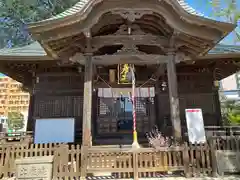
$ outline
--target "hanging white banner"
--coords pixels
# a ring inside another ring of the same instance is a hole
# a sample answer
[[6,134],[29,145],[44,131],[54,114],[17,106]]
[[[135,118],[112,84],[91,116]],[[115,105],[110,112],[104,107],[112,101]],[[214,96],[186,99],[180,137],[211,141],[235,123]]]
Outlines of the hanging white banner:
[[[132,92],[132,88],[98,88],[98,97],[107,97],[105,98],[119,97],[123,95],[123,96],[128,97],[130,92]],[[136,88],[135,91],[135,97],[155,97],[155,91],[154,87],[147,87],[145,88]]]
[[205,131],[203,118],[202,111],[201,109],[186,109],[185,112],[187,124],[188,133],[189,141],[194,144],[195,143],[205,143],[206,141]]

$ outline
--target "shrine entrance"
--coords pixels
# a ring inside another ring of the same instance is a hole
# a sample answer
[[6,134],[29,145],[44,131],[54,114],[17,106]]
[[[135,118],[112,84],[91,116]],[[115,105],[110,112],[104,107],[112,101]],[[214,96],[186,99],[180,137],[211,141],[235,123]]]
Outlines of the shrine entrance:
[[[132,102],[130,96],[131,88],[99,88],[98,91],[97,115],[96,122],[96,133],[99,138],[104,137],[115,138],[119,140],[115,142],[118,144],[132,144],[133,120],[133,115]],[[154,97],[155,95],[154,88],[136,88],[136,110],[137,128],[138,134],[140,139],[146,140],[145,134],[151,130],[155,124],[156,118],[154,102]]]
[[132,131],[133,122],[133,118],[132,114],[133,112],[132,103],[129,97],[125,97],[123,96],[119,98],[118,97],[116,101],[117,105],[116,113],[117,115],[117,131],[125,133],[124,132],[128,133]]

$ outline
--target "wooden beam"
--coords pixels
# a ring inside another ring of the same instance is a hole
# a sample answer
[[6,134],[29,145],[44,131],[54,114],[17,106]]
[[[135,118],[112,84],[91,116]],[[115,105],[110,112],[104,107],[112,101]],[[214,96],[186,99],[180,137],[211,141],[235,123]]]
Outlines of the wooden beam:
[[98,56],[94,56],[93,59],[94,64],[101,65],[107,65],[122,64],[126,64],[124,63],[139,65],[150,64],[154,64],[167,63],[168,59],[168,57],[167,56],[159,55],[150,55],[146,54],[146,55],[127,54],[125,55],[108,55]]
[[[167,63],[169,57],[161,55],[156,55],[150,54],[152,55],[145,54],[147,55],[141,54],[128,54],[124,55],[111,55],[93,56],[92,59],[92,63],[98,65],[112,65],[128,63],[129,64],[141,65],[148,64],[148,65],[155,64]],[[72,62],[77,62],[80,64],[85,64],[86,62],[86,57],[85,57],[80,53],[79,53],[69,59]]]
[[43,43],[43,41],[41,41],[40,45],[41,43],[41,45],[44,49],[48,56],[52,57],[54,59],[58,59],[58,57],[57,53],[52,50],[48,44]]
[[97,36],[92,38],[92,43],[94,47],[93,46],[93,51],[95,51],[104,46],[113,45],[123,45],[127,44],[142,45],[153,45],[163,47],[168,47],[169,43],[169,39],[165,37],[160,36],[148,35],[108,35],[106,36]]

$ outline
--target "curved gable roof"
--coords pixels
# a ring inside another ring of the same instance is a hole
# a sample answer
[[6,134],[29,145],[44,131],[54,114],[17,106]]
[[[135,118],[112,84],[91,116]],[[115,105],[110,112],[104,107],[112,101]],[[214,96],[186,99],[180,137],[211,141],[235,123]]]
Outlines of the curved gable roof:
[[[94,4],[100,3],[101,1],[105,1],[103,0],[79,0],[79,2],[78,2],[72,7],[59,14],[44,20],[32,23],[29,24],[29,28],[40,25],[40,24],[43,25],[46,23],[56,22],[54,21],[56,20],[60,20],[64,19],[68,17],[74,16],[81,12],[85,12],[89,10],[89,7],[91,7],[93,3]],[[190,15],[193,15],[200,18],[199,20],[201,20],[201,18],[210,19],[208,20],[216,21],[215,24],[217,21],[215,19],[211,18],[196,10],[187,3],[186,0],[164,0],[169,4],[179,4],[179,6],[183,9],[179,9],[184,13],[184,12]],[[157,1],[161,1],[163,0],[159,0]]]
[[[80,11],[87,6],[87,5],[90,0],[79,0],[79,2],[74,5],[74,6],[59,14],[48,19],[42,21],[54,20],[57,19],[62,18],[73,15]],[[208,17],[204,15],[204,14],[197,11],[189,5],[186,1],[187,0],[176,0],[181,6],[185,11],[193,15],[200,16],[211,19],[211,18]]]

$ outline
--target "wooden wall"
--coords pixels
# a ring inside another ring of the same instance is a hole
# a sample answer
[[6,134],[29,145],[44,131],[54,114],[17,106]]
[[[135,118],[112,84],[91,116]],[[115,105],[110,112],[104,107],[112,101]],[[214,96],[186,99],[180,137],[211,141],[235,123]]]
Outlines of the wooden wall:
[[[75,122],[75,127],[76,131],[81,132],[82,126],[83,97],[83,78],[82,74],[60,73],[43,73],[37,74],[36,85],[35,83],[32,99],[35,99],[31,101],[33,104],[31,109],[32,111],[32,123],[30,122],[28,127],[29,131],[34,129],[34,123],[35,119],[40,118],[49,118],[70,117],[74,117],[76,121]],[[75,138],[81,138],[80,136]],[[78,133],[79,135],[82,133]]]
[[[194,74],[187,74],[178,75],[178,85],[180,105],[180,109],[181,123],[184,129],[183,134],[186,129],[185,109],[190,108],[201,108],[203,112],[204,122],[205,126],[221,125],[221,116],[219,100],[218,91],[217,89],[213,87],[213,79],[211,73],[198,73]],[[170,110],[169,99],[167,90],[164,91],[160,88],[158,88],[156,96],[158,113],[158,119],[155,121],[162,131],[163,131],[167,134],[171,134],[171,126],[172,126],[170,118]]]
[[[28,125],[28,130],[34,130],[34,120],[38,118],[74,117],[76,120],[76,131],[78,131],[76,139],[80,141],[81,137],[82,122],[83,100],[83,92],[84,78],[83,74],[71,73],[38,73],[33,93],[31,97],[31,102],[33,106],[30,105],[30,115],[32,117]],[[217,90],[213,89],[213,79],[211,73],[207,74],[178,74],[178,85],[180,97],[181,119],[183,126],[186,126],[185,121],[185,114],[184,112],[186,108],[201,108],[203,111],[205,125],[220,125],[220,110]],[[154,99],[153,104],[149,110],[151,114],[150,118],[156,118],[151,120],[151,127],[155,124],[157,125],[168,133],[171,131],[170,110],[169,99],[167,89],[163,90],[160,83],[164,81],[168,82],[163,77],[156,86],[156,95]],[[92,120],[93,127],[93,135],[99,136],[99,131],[101,131],[99,119],[103,118],[105,121],[107,117],[98,117],[98,106],[97,108],[98,101],[96,91],[93,95],[93,121]],[[144,123],[138,123],[139,126],[144,126]],[[142,119],[147,118],[139,115]],[[141,129],[145,127],[137,127]]]

